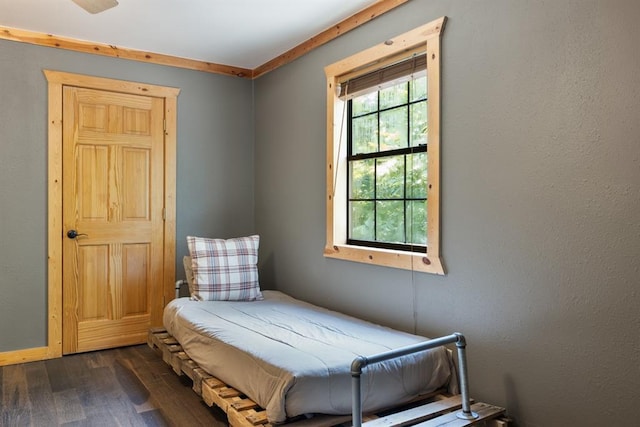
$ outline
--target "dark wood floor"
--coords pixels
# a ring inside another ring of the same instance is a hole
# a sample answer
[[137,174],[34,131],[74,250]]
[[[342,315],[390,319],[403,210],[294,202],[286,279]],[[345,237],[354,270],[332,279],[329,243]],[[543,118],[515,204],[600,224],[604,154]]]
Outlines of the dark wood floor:
[[191,390],[191,381],[185,377],[178,377],[162,360],[160,356],[146,345],[66,356],[59,359],[0,367],[0,426],[190,426],[228,426],[226,416],[220,409],[207,407],[197,394]]

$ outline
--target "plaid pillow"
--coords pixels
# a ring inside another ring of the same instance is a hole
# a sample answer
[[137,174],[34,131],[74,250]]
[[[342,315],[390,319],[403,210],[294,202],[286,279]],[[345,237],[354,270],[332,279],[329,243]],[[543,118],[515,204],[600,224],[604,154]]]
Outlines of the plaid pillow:
[[263,299],[259,286],[257,265],[259,241],[259,236],[254,235],[247,237],[228,239],[211,239],[187,236],[187,242],[191,257],[194,281],[194,291],[192,297],[201,300],[249,301]]

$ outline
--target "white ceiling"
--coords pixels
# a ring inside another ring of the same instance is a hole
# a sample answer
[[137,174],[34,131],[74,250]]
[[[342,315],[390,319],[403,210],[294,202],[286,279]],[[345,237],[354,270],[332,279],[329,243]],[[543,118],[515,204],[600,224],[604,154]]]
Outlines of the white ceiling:
[[69,0],[0,0],[0,26],[15,28],[126,48],[163,54],[250,69],[254,69],[372,4],[378,0],[118,0],[120,5],[93,16]]

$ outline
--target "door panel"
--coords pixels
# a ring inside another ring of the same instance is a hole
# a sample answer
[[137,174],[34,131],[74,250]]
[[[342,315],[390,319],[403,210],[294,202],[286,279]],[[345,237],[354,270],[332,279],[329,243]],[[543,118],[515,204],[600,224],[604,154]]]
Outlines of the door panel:
[[164,243],[162,214],[164,201],[164,159],[163,134],[164,102],[159,98],[64,86],[63,93],[63,225],[65,231],[76,230],[80,235],[76,239],[65,238],[63,245],[63,350],[65,354],[145,342],[148,328],[160,318],[162,309],[163,257]]
[[124,221],[133,221],[138,220],[147,221],[150,219],[149,210],[149,205],[150,199],[149,195],[150,161],[150,149],[137,149],[123,148],[123,201],[123,207],[122,212]]
[[93,145],[78,145],[78,158],[79,176],[85,177],[77,182],[77,201],[79,220],[84,221],[107,221],[108,211],[108,154],[109,150],[107,146]]
[[108,305],[102,303],[108,300],[109,249],[108,245],[83,245],[78,248],[78,262],[77,271],[80,273],[77,279],[78,301],[78,320],[81,321],[103,320],[108,318]]
[[123,287],[127,292],[123,295],[123,315],[127,316],[144,314],[148,306],[148,285],[149,279],[150,245],[146,244],[129,244],[123,246],[123,276],[124,280]]

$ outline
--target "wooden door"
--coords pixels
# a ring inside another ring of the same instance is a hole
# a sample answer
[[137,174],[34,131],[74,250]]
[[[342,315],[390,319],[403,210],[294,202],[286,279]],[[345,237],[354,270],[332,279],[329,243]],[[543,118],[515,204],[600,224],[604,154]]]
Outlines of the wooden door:
[[63,353],[67,354],[145,342],[149,325],[160,324],[163,302],[163,248],[164,162],[163,144],[164,100],[160,98],[65,86],[63,92],[63,233],[63,334]]

